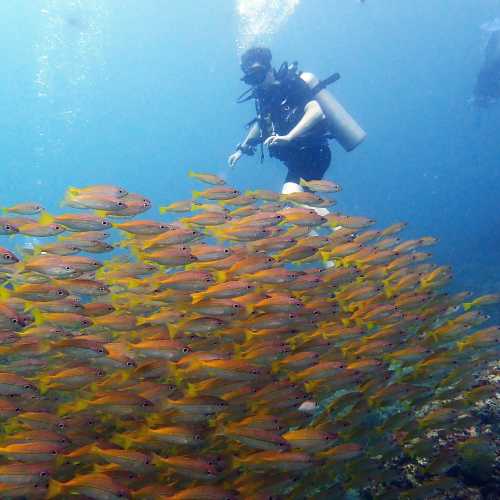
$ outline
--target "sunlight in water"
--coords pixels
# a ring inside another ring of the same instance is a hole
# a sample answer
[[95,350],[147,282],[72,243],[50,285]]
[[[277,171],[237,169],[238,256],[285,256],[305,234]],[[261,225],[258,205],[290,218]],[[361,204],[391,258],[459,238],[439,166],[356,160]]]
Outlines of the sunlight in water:
[[298,5],[300,0],[237,0],[237,14],[239,19],[237,47],[240,53],[249,47],[256,44],[268,44],[275,33],[285,24],[287,20],[293,13]]
[[102,67],[104,62],[102,49],[103,21],[106,14],[105,3],[95,0],[46,0],[40,10],[40,30],[38,40],[34,47],[36,60],[35,92],[39,99],[45,102],[50,109],[52,117],[56,116],[62,121],[68,124],[73,124],[81,110],[81,96],[90,93],[96,67]]
[[34,92],[37,97],[38,112],[34,114],[39,141],[35,148],[35,154],[38,160],[35,167],[39,167],[48,150],[54,153],[61,152],[64,146],[65,136],[75,124],[85,122],[86,99],[95,92],[96,75],[102,75],[102,71],[105,66],[103,44],[103,35],[108,12],[105,2],[97,0],[44,0],[39,12],[40,16],[38,36],[34,46],[35,69],[34,84]]

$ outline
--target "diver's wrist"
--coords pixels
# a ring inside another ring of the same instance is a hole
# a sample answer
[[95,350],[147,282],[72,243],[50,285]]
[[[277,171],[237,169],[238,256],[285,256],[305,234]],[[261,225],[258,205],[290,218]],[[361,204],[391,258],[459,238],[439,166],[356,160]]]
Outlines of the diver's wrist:
[[243,144],[241,143],[237,145],[236,151],[240,151],[243,155],[244,154],[251,156],[253,155],[255,151],[254,147],[251,146],[247,144]]

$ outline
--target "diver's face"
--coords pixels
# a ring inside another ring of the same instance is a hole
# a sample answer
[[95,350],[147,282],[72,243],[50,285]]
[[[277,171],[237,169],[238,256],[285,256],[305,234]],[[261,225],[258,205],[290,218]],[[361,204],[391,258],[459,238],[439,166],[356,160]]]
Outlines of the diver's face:
[[245,71],[245,76],[241,79],[247,84],[254,88],[265,86],[268,84],[273,74],[272,69],[261,65],[257,64]]
[[272,69],[269,69],[266,74],[263,80],[260,84],[255,85],[256,88],[266,89],[270,87],[275,80],[274,75]]

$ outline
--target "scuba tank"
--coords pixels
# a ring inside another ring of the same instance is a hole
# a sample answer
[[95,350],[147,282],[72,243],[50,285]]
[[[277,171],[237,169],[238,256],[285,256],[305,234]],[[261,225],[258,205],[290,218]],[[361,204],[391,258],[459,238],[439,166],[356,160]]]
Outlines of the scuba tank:
[[319,104],[325,116],[329,130],[340,145],[348,152],[356,148],[366,137],[366,133],[354,119],[326,88],[326,86],[339,78],[339,74],[335,74],[321,82],[313,73],[307,72],[301,72],[299,76],[309,87],[312,91],[316,100]]

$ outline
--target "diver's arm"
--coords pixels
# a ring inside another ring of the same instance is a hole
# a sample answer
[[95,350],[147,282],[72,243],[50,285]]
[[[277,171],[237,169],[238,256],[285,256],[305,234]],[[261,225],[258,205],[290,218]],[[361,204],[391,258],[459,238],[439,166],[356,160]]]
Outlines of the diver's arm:
[[319,122],[325,118],[325,116],[318,102],[313,100],[307,103],[305,107],[305,111],[304,115],[294,128],[286,135],[290,141],[294,140],[300,137],[306,133]]
[[261,141],[261,131],[257,119],[251,126],[249,131],[243,142],[238,145],[236,151],[230,155],[228,159],[228,163],[230,167],[234,167],[239,160],[243,154],[253,155],[255,150],[255,146]]
[[314,100],[308,102],[305,106],[305,112],[302,118],[292,130],[287,134],[283,136],[275,135],[276,136],[271,136],[263,143],[269,146],[288,143],[300,137],[306,133],[319,122],[325,118],[325,116],[318,102]]
[[237,149],[242,151],[245,155],[246,154],[252,155],[254,151],[254,147],[260,142],[261,134],[261,130],[257,119],[251,126],[248,133],[243,142],[238,145]]

